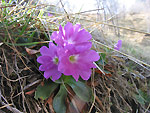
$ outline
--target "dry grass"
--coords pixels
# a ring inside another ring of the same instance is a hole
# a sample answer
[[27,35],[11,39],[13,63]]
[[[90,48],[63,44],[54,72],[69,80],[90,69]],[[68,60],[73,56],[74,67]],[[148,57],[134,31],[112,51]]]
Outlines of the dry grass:
[[[10,11],[8,15],[1,13],[0,18],[0,24],[1,28],[0,33],[0,75],[1,73],[0,80],[1,83],[0,88],[0,112],[9,113],[9,112],[20,113],[24,112],[31,113],[47,113],[51,111],[48,106],[44,105],[45,101],[39,100],[34,100],[34,92],[29,95],[25,92],[34,91],[38,85],[43,81],[43,75],[38,69],[38,65],[36,61],[38,54],[38,49],[43,45],[49,41],[50,36],[53,31],[58,30],[58,25],[60,24],[64,25],[68,21],[75,23],[79,22],[82,23],[82,27],[88,30],[93,36],[93,49],[102,54],[106,54],[105,65],[98,65],[103,67],[102,70],[106,69],[110,71],[111,77],[95,72],[97,70],[93,70],[93,75],[89,81],[92,85],[93,92],[95,97],[93,103],[89,103],[89,107],[88,111],[94,112],[119,113],[131,112],[135,113],[139,112],[143,112],[147,113],[150,112],[150,108],[149,107],[150,103],[148,99],[150,94],[149,90],[150,86],[149,77],[150,70],[149,61],[149,45],[145,46],[148,41],[143,40],[149,40],[148,36],[143,35],[148,34],[143,31],[146,27],[137,27],[145,25],[143,20],[141,18],[141,14],[128,15],[126,18],[119,18],[111,17],[104,21],[97,20],[96,16],[100,15],[94,15],[84,14],[85,12],[80,13],[76,14],[69,14],[66,12],[62,12],[49,11],[49,6],[45,4],[37,4],[36,6],[32,4],[32,0],[26,5],[20,4],[11,6],[7,6]],[[123,40],[123,46],[120,52],[113,50],[113,46],[119,38]],[[46,16],[50,12],[54,15],[51,17]],[[5,8],[2,5],[0,10],[2,13]],[[115,23],[117,19],[118,25],[112,24],[112,19]],[[141,28],[136,30],[130,29],[131,28]],[[11,20],[10,14],[14,16]],[[56,6],[52,6],[55,10]],[[131,25],[131,20],[134,20]],[[42,12],[43,9],[46,12]],[[101,15],[102,18],[105,15]],[[121,35],[118,37],[118,33]],[[144,62],[140,61],[143,60]]]

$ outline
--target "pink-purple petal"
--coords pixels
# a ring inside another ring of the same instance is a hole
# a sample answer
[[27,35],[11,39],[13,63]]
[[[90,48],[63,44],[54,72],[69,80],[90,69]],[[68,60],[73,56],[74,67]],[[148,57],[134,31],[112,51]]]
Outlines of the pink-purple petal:
[[83,52],[90,49],[92,46],[92,42],[85,42],[83,43],[77,44],[76,43],[75,48],[77,52]]
[[94,61],[92,62],[99,60],[100,57],[96,51],[92,50],[88,50],[86,51],[81,53],[80,55],[81,57],[80,56],[81,60],[80,58],[81,62],[83,60],[84,61],[85,60],[89,61],[87,62]]
[[40,51],[41,55],[45,55],[48,56],[50,52],[50,51],[46,46],[42,46],[40,49]]
[[39,70],[42,71],[46,71],[51,69],[54,65],[55,64],[49,63],[41,65],[40,64]]
[[48,62],[51,62],[52,60],[52,58],[48,56],[40,56],[37,58],[37,62],[41,63],[39,64],[44,64]]
[[51,39],[55,41],[58,45],[59,46],[63,46],[63,47],[69,44],[78,44],[82,43],[87,42],[90,40],[91,40],[92,37],[91,34],[84,29],[80,30],[81,25],[79,24],[77,24],[73,26],[72,23],[68,22],[64,27],[63,29],[61,25],[59,27],[59,31],[52,33]]
[[52,81],[58,80],[61,76],[61,72],[60,72],[56,73],[56,74],[52,76]]
[[72,75],[75,80],[78,81],[79,77],[79,74],[74,74]]
[[114,49],[118,50],[119,51],[121,49],[122,45],[122,40],[118,40],[117,44],[114,45]]
[[52,77],[53,82],[54,81],[60,78],[61,76],[61,72],[58,71],[57,68],[52,68],[52,69],[44,72],[44,76],[47,80],[49,77]]
[[78,32],[76,40],[76,42],[81,43],[82,42],[86,42],[90,40],[91,40],[92,37],[91,34],[84,29],[82,29],[82,30]]
[[44,77],[47,79],[51,77],[52,76],[49,71],[45,71],[44,73]]
[[55,41],[58,37],[58,32],[56,31],[54,31],[51,36],[51,39]]
[[[59,51],[60,58],[60,62],[58,66],[58,70],[62,72],[65,75],[72,75],[77,82],[78,79],[80,75],[84,80],[85,80],[89,79],[91,72],[91,68],[95,68],[96,66],[92,63],[95,61],[99,60],[100,56],[99,58],[98,52],[97,54],[94,50],[84,49],[82,50],[84,51],[80,51],[76,49],[75,48],[77,47],[70,45],[66,46],[65,48],[61,48]],[[72,55],[76,55],[78,56],[76,61],[73,63],[69,61],[69,56],[71,56]],[[80,47],[77,48],[80,49]]]
[[81,26],[80,24],[76,24],[75,26],[74,24],[74,31],[75,33],[79,31]]
[[68,22],[65,26],[64,28],[65,32],[65,36],[64,39],[67,40],[70,38],[74,31],[72,23]]
[[82,71],[80,75],[83,80],[88,80],[90,78],[91,74],[91,69],[84,71]]
[[47,79],[52,76],[52,80],[54,81],[60,78],[61,77],[61,73],[62,72],[58,71],[58,65],[57,63],[59,63],[59,58],[58,61],[56,64],[55,58],[58,58],[59,57],[57,53],[58,46],[57,46],[51,42],[49,44],[49,48],[48,48],[45,46],[41,47],[40,51],[42,56],[40,56],[37,58],[37,62],[39,62],[41,64],[39,68],[40,71],[44,71],[44,77]]
[[65,32],[63,30],[62,26],[60,24],[59,28],[59,32],[62,36],[63,38],[65,36]]

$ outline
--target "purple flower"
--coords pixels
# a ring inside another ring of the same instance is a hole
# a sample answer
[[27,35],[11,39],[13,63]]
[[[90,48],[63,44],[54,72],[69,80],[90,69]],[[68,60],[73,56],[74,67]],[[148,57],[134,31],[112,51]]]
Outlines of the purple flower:
[[50,17],[54,15],[50,13],[48,13],[48,17],[49,15]]
[[88,41],[91,40],[92,37],[91,34],[84,29],[81,30],[80,27],[81,27],[80,24],[77,24],[73,26],[72,23],[68,22],[64,27],[63,29],[61,25],[59,27],[59,31],[57,31],[53,32],[52,37],[51,35],[51,39],[55,41],[59,46],[63,46],[63,47],[69,44],[72,44],[76,46],[79,44],[92,43]]
[[114,49],[118,50],[119,51],[122,46],[122,40],[118,40],[117,44],[114,45]]
[[80,75],[83,80],[88,80],[90,78],[91,74],[91,68],[96,68],[94,64],[92,63],[95,61],[99,60],[100,56],[93,50],[87,49],[91,47],[90,45],[86,46],[86,48],[82,47],[82,44],[81,46],[77,46],[67,45],[69,46],[59,48],[58,52],[60,60],[60,62],[58,66],[58,70],[62,72],[65,75],[72,75],[77,82]]
[[54,31],[51,37],[52,41],[53,39],[57,45],[57,46],[52,43],[53,42],[49,43],[49,48],[48,48],[44,46],[40,49],[42,56],[38,57],[37,61],[41,64],[42,64],[39,68],[39,70],[44,71],[44,77],[47,79],[52,76],[52,80],[54,81],[60,78],[62,73],[67,76],[70,75],[72,75],[77,82],[79,78],[80,75],[83,80],[87,80],[90,78],[91,74],[91,68],[96,68],[96,66],[92,63],[95,61],[99,60],[100,56],[94,50],[90,50],[92,46],[92,42],[89,41],[92,37],[89,32],[88,32],[84,29],[81,30],[80,27],[82,27],[78,24],[77,24],[73,26],[69,21],[65,26],[63,29],[61,25],[60,24],[59,31]]
[[48,48],[45,46],[44,46],[40,48],[40,52],[42,56],[39,56],[37,60],[37,63],[38,61],[41,65],[39,68],[40,71],[45,71],[44,73],[44,77],[47,79],[51,77],[52,77],[53,82],[54,81],[60,78],[61,77],[61,73],[62,72],[58,71],[58,64],[59,60],[57,52],[58,47],[51,42],[49,44],[49,48]]

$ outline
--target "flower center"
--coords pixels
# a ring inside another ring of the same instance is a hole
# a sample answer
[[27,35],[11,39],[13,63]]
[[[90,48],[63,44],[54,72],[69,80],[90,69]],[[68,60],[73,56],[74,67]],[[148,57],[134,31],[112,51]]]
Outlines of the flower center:
[[70,57],[69,55],[69,60],[71,63],[75,63],[77,61],[78,55],[71,55]]
[[68,44],[74,44],[73,40],[69,39],[68,42]]
[[57,65],[59,61],[58,57],[57,57],[53,58],[54,65],[55,63]]

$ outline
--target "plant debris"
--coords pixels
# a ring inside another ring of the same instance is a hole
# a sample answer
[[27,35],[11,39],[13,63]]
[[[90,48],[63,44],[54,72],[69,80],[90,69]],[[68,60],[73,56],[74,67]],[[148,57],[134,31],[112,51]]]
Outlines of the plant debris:
[[[0,28],[1,26],[0,35],[0,101],[0,113],[47,113],[51,112],[54,113],[54,109],[52,105],[53,98],[55,94],[51,94],[45,102],[41,99],[35,100],[35,91],[39,90],[38,87],[40,83],[42,88],[44,86],[44,82],[43,73],[38,70],[39,65],[36,60],[39,55],[39,49],[42,45],[46,45],[50,40],[50,36],[52,32],[58,30],[59,23],[63,25],[66,21],[76,21],[74,15],[69,15],[67,12],[63,13],[54,12],[54,16],[50,17],[46,16],[47,14],[40,9],[45,8],[50,6],[44,4],[33,6],[32,1],[27,4],[22,5],[22,3],[16,5],[12,4],[7,4],[0,6]],[[94,40],[93,42],[94,46],[92,48],[96,50],[100,54],[101,58],[100,62],[96,62],[99,69],[93,69],[93,73],[90,80],[87,81],[87,83],[92,89],[94,95],[93,102],[85,103],[78,99],[70,87],[67,88],[71,95],[67,95],[66,103],[72,102],[71,104],[67,104],[67,113],[71,113],[72,111],[79,112],[89,112],[94,113],[98,112],[103,113],[146,113],[150,113],[150,67],[148,63],[137,60],[122,52],[115,50],[108,46],[110,40],[105,40],[105,37],[97,38],[99,33],[92,34]],[[95,29],[99,29],[96,25],[99,25],[100,22],[94,22],[83,18],[83,17],[87,18],[83,11],[82,14],[78,13],[81,17],[80,22],[84,21],[83,27],[92,32]],[[96,26],[94,29],[89,26]],[[54,9],[59,7],[52,6]],[[130,30],[129,28],[124,30]],[[12,18],[9,16],[13,16]]]

